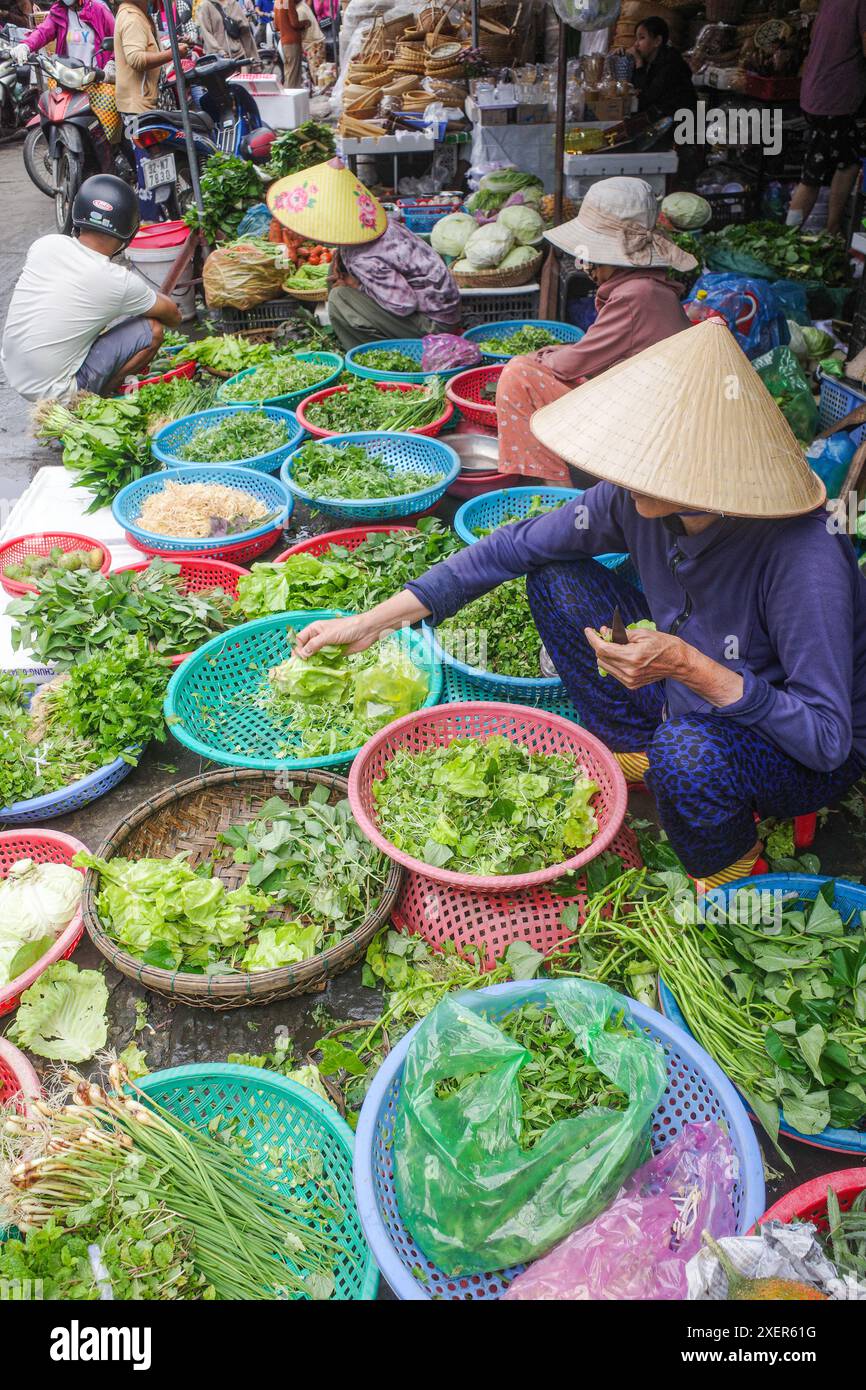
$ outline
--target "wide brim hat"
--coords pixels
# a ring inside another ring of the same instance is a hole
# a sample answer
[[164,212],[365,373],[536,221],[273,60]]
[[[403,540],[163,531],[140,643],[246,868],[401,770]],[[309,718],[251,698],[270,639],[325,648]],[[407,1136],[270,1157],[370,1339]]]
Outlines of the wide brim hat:
[[697,267],[697,260],[655,229],[659,208],[653,190],[644,180],[628,177],[616,177],[602,180],[590,187],[575,218],[545,233],[546,239],[580,263],[632,268],[671,268],[688,273]]
[[347,246],[360,245],[377,239],[387,228],[387,216],[381,204],[339,159],[335,158],[274,182],[267,191],[267,205],[273,216],[288,229],[310,241]]
[[783,518],[809,513],[826,500],[825,485],[808,466],[803,449],[759,375],[722,320],[709,319],[677,333],[612,368],[534,413],[529,424],[534,438],[568,464],[617,485],[687,510],[756,518]]

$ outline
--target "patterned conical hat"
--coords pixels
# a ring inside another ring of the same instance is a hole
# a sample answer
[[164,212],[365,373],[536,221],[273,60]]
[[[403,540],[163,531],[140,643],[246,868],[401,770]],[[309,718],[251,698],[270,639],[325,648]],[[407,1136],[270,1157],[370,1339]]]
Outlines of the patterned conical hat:
[[340,159],[336,158],[278,180],[267,191],[267,204],[272,214],[281,224],[310,241],[346,246],[363,244],[377,239],[386,229],[387,217],[384,208],[346,167]]
[[823,504],[827,490],[807,464],[803,449],[763,381],[722,320],[709,319],[671,336],[620,363],[533,414],[529,425],[535,438],[567,463],[627,489],[689,509],[747,517],[787,517],[808,513]]

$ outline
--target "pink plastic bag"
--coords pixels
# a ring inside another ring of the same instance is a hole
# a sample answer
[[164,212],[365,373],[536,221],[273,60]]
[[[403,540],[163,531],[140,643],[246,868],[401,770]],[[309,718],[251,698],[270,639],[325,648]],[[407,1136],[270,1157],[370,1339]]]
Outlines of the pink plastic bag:
[[717,1238],[735,1234],[736,1219],[732,1201],[736,1161],[731,1142],[715,1122],[687,1124],[662,1153],[635,1170],[607,1211],[577,1230],[517,1277],[503,1297],[507,1300],[684,1300],[687,1294],[686,1265],[700,1247],[704,1229]]

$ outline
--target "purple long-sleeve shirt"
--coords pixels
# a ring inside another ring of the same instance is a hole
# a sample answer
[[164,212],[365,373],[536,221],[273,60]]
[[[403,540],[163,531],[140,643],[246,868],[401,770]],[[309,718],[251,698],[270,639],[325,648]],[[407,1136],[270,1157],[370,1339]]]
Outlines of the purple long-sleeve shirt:
[[460,320],[460,296],[456,281],[440,257],[430,246],[400,223],[389,219],[386,230],[374,241],[355,246],[341,246],[340,255],[347,269],[358,281],[363,291],[383,308],[400,317],[422,313],[438,324],[449,326]]
[[782,750],[812,770],[831,770],[841,765],[853,749],[866,760],[866,583],[848,538],[828,532],[826,512],[780,521],[721,518],[698,535],[675,534],[663,521],[640,518],[628,493],[603,481],[557,511],[501,528],[438,565],[407,586],[439,622],[499,584],[549,564],[628,550],[639,570],[651,616],[660,630],[676,633],[702,653],[743,675],[743,696],[736,702],[719,709],[673,679],[665,682],[668,714],[709,713],[755,728]]

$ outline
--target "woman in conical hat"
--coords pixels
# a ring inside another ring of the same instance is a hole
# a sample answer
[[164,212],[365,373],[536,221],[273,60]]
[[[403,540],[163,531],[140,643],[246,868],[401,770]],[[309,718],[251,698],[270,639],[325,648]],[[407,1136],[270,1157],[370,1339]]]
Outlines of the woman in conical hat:
[[518,472],[568,486],[573,481],[565,464],[531,436],[528,422],[535,411],[573,390],[575,386],[690,325],[681,304],[682,287],[671,280],[667,269],[693,270],[697,261],[655,230],[658,211],[655,195],[644,179],[617,177],[599,181],[588,190],[577,217],[546,234],[548,240],[584,265],[597,287],[597,317],[579,343],[547,348],[511,359],[501,374],[496,392],[501,470],[506,473]]
[[[824,508],[825,491],[768,391],[724,324],[710,319],[647,350],[542,410],[532,420],[533,435],[556,456],[601,478],[579,499],[545,515],[503,527],[435,567],[394,597],[362,616],[310,624],[295,649],[307,656],[329,641],[361,651],[388,630],[425,618],[437,624],[500,583],[526,575],[533,618],[552,662],[586,727],[614,749],[629,780],[645,776],[671,844],[690,874],[710,885],[750,873],[759,857],[754,815],[786,817],[809,813],[842,796],[866,769],[866,585],[850,540]],[[632,564],[614,571],[592,557],[628,551]],[[626,643],[606,642],[617,610],[628,631]]]
[[331,264],[328,305],[329,320],[345,351],[366,342],[460,331],[460,296],[455,280],[437,253],[401,223],[389,220],[382,205],[337,158],[272,183],[266,198],[273,216],[290,230],[313,241],[339,248]]

